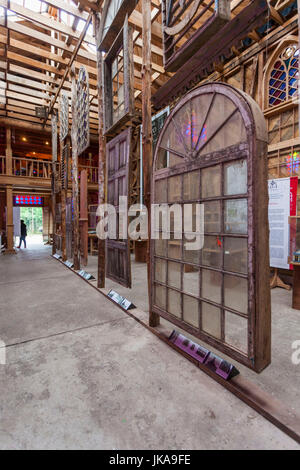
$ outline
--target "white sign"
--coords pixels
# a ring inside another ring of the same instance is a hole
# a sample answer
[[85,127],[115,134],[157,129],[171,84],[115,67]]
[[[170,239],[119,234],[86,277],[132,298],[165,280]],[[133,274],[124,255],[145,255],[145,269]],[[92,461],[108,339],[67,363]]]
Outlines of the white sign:
[[275,268],[290,269],[288,262],[290,240],[289,223],[289,216],[296,215],[296,208],[297,188],[298,178],[291,177],[293,178],[284,178],[269,180],[268,184],[269,194],[269,217],[270,239],[270,266]]

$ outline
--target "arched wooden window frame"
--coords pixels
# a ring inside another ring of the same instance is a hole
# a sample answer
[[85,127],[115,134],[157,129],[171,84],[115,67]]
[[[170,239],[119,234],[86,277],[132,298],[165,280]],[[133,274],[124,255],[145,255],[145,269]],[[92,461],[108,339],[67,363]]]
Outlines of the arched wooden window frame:
[[[267,166],[267,133],[265,120],[260,108],[251,97],[227,84],[214,83],[201,86],[186,95],[174,108],[167,119],[158,141],[154,159],[151,198],[153,204],[157,203],[155,186],[158,180],[163,180],[167,182],[167,178],[218,165],[222,166],[226,163],[243,158],[247,158],[248,168],[247,174],[248,178],[247,192],[248,202],[248,309],[248,346],[247,353],[243,353],[225,343],[224,329],[225,307],[222,307],[222,341],[204,333],[200,323],[198,329],[169,313],[167,309],[163,310],[155,305],[154,296],[154,287],[157,282],[154,277],[155,269],[155,260],[158,256],[155,252],[155,240],[151,240],[151,282],[150,311],[156,313],[172,323],[216,348],[259,373],[271,362],[271,316],[269,278],[269,244],[268,221]],[[186,155],[183,162],[168,168],[156,169],[156,165],[160,147],[165,131],[178,111],[190,100],[198,95],[205,93],[221,93],[234,102],[241,115],[245,126],[247,137],[246,141],[218,151],[195,158]],[[182,258],[180,263],[184,265],[186,261]],[[164,258],[168,263],[169,258],[166,254]],[[199,301],[204,301],[199,294]],[[183,275],[183,267],[181,273],[181,280]],[[184,295],[183,288],[180,294]],[[203,269],[200,263],[199,267]]]
[[[273,106],[269,106],[269,92],[270,84],[269,84],[272,71],[276,62],[281,54],[288,46],[295,45],[299,47],[299,41],[297,36],[291,35],[285,38],[275,49],[266,64],[264,69],[263,90],[263,101],[264,111],[273,110],[279,110],[289,107],[295,103],[295,107],[297,104],[295,98],[289,98],[288,89],[286,90],[287,95],[287,99],[280,104]],[[296,92],[295,96],[296,98],[297,94]]]

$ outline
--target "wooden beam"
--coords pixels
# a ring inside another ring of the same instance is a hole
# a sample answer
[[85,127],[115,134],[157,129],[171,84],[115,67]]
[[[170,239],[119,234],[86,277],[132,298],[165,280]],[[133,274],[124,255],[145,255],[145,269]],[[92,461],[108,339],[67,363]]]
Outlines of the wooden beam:
[[84,28],[76,45],[71,57],[68,65],[65,70],[64,75],[58,88],[49,108],[45,122],[52,111],[56,101],[67,77],[79,50],[84,39],[86,34],[86,32],[91,22],[92,18],[92,13],[90,13]]
[[[151,267],[150,258],[151,210],[151,199],[150,195],[151,189],[152,159],[152,127],[151,104],[151,0],[142,0],[142,40],[143,44],[142,51],[143,55],[142,60],[142,121],[143,125],[142,130],[143,168],[144,188],[144,204],[147,208],[148,212],[148,232],[147,255],[148,294],[148,298],[150,299],[151,291]],[[150,326],[154,327],[159,325],[160,319],[158,315],[152,312],[149,312],[149,322]]]
[[[24,7],[12,1],[8,0],[0,0],[0,5],[4,8],[14,12],[19,16],[29,20],[29,21],[34,22],[42,26],[50,31],[56,31],[60,33],[74,38],[78,40],[80,36],[80,32],[74,30],[70,27],[54,19],[49,18],[45,16],[30,9]],[[95,45],[94,38],[86,34],[85,41],[91,44]]]
[[73,207],[74,208],[73,231],[73,261],[75,270],[80,270],[80,264],[79,247],[80,243],[79,222],[79,194],[78,171],[78,165],[77,142],[77,124],[76,101],[76,73],[75,68],[76,67],[72,66],[70,74],[71,74],[72,90],[72,126],[71,130],[72,152],[72,174],[73,172],[72,185]]

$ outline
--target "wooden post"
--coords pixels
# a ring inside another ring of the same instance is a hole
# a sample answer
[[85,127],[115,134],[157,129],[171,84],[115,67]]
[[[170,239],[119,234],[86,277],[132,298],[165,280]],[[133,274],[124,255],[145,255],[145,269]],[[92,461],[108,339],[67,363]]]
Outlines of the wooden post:
[[12,149],[11,140],[12,134],[11,129],[12,128],[8,127],[6,129],[6,174],[8,175],[12,175]]
[[[61,221],[62,241],[62,260],[65,261],[67,260],[66,245],[66,196],[67,188],[62,188],[61,191]],[[63,151],[64,141],[62,141],[60,146],[61,152],[61,163],[62,165]]]
[[51,206],[52,212],[52,222],[53,220],[52,227],[52,232],[53,238],[52,243],[52,255],[56,254],[56,194],[57,178],[56,169],[57,165],[56,162],[52,162],[52,202]]
[[[151,104],[151,0],[142,0],[142,72],[142,114],[143,132],[142,137],[143,159],[144,196],[144,203],[148,211],[148,235],[147,258],[148,291],[149,303],[150,303],[151,290],[150,251],[151,229],[151,200],[150,196],[151,188],[152,162],[152,127]],[[149,311],[149,325],[153,327],[158,326],[161,318],[155,313]]]
[[76,75],[75,66],[72,66],[71,72],[72,94],[72,128],[71,132],[72,150],[72,192],[74,213],[73,222],[73,261],[75,270],[80,270],[80,266],[79,245],[80,241],[79,224],[79,191],[78,166],[77,143],[77,138],[76,140],[77,132],[76,98]]
[[[105,141],[103,134],[103,63],[102,54],[98,49],[97,54],[98,89],[98,105],[99,131],[99,150],[98,173],[98,205],[105,204],[105,192],[106,180],[105,176],[106,172],[106,164]],[[98,239],[98,275],[97,284],[98,288],[105,288],[105,283],[106,262],[105,253],[105,240]],[[94,14],[96,36],[100,26],[100,18],[98,14]]]
[[6,206],[7,210],[6,219],[6,226],[7,244],[7,248],[6,253],[9,254],[13,254],[15,253],[14,246],[14,234],[13,213],[13,189],[12,185],[7,185],[6,188]]

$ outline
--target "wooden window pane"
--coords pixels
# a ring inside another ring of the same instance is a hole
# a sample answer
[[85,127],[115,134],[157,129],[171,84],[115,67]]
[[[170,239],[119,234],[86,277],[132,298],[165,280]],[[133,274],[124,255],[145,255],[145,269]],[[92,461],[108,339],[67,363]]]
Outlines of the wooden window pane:
[[202,302],[202,327],[203,331],[216,338],[221,339],[221,310],[218,308],[209,304]]
[[168,248],[168,256],[169,258],[181,260],[182,256],[182,242],[179,240],[171,240],[167,242]]
[[202,198],[210,198],[222,195],[221,194],[221,166],[215,166],[202,170],[201,174],[202,192]]
[[167,201],[167,180],[163,179],[165,180],[160,180],[156,181],[155,186],[155,203],[159,204],[168,202]]
[[193,298],[186,295],[184,295],[183,298],[183,320],[193,326],[197,328],[199,328],[199,302],[198,300]]
[[155,262],[155,280],[157,281],[165,284],[166,282],[167,263],[165,260],[156,259]]
[[155,284],[155,305],[160,308],[164,310],[166,310],[166,291],[167,289],[165,287]]
[[184,194],[184,200],[187,201],[198,200],[200,197],[200,175],[199,171],[195,171],[185,174],[184,175],[183,179],[184,178],[183,182],[184,190],[183,188]]
[[240,234],[247,234],[248,228],[248,204],[247,199],[239,199],[233,200],[225,201],[225,232],[229,233]]
[[248,263],[247,258],[248,252],[247,239],[236,238],[232,238],[226,237],[224,241],[224,269],[227,271],[239,273],[243,273],[247,274],[248,270]]
[[212,267],[221,268],[222,266],[222,257],[223,253],[222,242],[220,238],[215,236],[204,236],[204,245],[202,251],[202,264],[208,266]]
[[247,194],[247,160],[241,160],[234,163],[229,163],[224,165],[224,194],[226,195]]
[[186,264],[184,265],[183,276],[183,291],[192,295],[199,297],[199,279],[200,269],[190,265]]
[[179,202],[182,200],[181,191],[182,181],[182,177],[180,176],[176,176],[168,178],[168,202],[170,203],[174,203]]
[[216,303],[221,304],[222,298],[222,273],[208,270],[202,269],[201,277],[202,281],[202,291],[201,296],[206,299],[212,301]]
[[177,289],[181,289],[181,265],[180,263],[172,262],[168,262],[168,285],[177,288]]
[[230,308],[239,312],[246,314],[248,313],[248,280],[246,279],[228,275],[224,275],[224,303],[227,308]]
[[161,256],[167,256],[167,240],[164,240],[160,238],[160,239],[154,241],[155,253],[156,255]]
[[230,312],[225,311],[225,342],[229,345],[234,347],[245,353],[249,352],[248,351],[248,323],[247,319],[241,317]]
[[168,289],[168,312],[173,315],[179,318],[181,318],[181,294],[178,292],[171,289]]
[[204,231],[207,232],[212,232],[216,233],[221,232],[221,205],[220,201],[212,201],[208,202],[204,202]]

